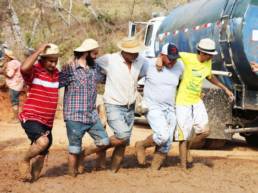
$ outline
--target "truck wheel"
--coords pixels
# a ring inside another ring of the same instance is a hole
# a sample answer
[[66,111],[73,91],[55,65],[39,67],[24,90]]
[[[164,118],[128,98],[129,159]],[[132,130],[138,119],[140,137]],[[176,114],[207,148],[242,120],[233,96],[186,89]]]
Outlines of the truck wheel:
[[246,141],[248,145],[256,147],[258,147],[258,136],[256,134],[252,134],[248,136],[245,136]]
[[208,149],[220,149],[224,147],[226,143],[226,140],[222,139],[206,139],[206,142],[204,147]]

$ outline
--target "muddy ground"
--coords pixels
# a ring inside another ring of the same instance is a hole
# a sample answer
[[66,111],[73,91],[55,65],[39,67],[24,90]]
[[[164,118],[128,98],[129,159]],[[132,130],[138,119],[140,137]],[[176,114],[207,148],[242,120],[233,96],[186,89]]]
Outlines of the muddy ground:
[[[149,135],[151,131],[142,126],[135,126],[132,138],[131,145],[127,148],[126,155],[122,168],[117,174],[113,174],[109,170],[99,171],[94,170],[94,163],[95,156],[88,157],[85,163],[86,172],[76,178],[72,178],[66,175],[67,165],[67,154],[66,150],[67,142],[64,124],[62,120],[57,120],[53,129],[54,142],[46,164],[41,177],[37,182],[32,183],[23,183],[18,180],[18,162],[23,154],[29,143],[22,129],[19,125],[11,124],[4,122],[0,122],[0,128],[1,132],[0,139],[0,193],[87,193],[188,193],[208,193],[227,193],[231,192],[238,193],[253,193],[258,192],[258,155],[257,150],[249,147],[240,139],[234,142],[229,143],[221,150],[193,150],[192,153],[195,158],[195,166],[186,173],[179,168],[178,147],[177,143],[174,143],[173,147],[162,169],[157,172],[153,172],[146,168],[142,168],[138,167],[134,154],[134,150],[133,146],[136,141]],[[151,161],[153,149],[148,150],[148,161]],[[110,157],[112,150],[108,151],[107,165],[110,166]],[[84,140],[84,144],[88,145],[91,141],[87,135]]]

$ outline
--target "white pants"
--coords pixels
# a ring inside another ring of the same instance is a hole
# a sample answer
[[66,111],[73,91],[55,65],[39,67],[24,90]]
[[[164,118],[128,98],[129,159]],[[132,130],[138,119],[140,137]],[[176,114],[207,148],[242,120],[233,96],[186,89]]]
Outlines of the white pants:
[[164,153],[168,153],[171,147],[172,142],[173,140],[173,136],[176,125],[176,117],[174,108],[152,108],[151,107],[146,115],[147,120],[153,131],[153,139],[154,141],[159,147],[158,151]]
[[199,134],[208,131],[208,115],[205,107],[203,101],[200,101],[199,103],[192,105],[186,105],[188,106],[181,105],[177,105],[176,108],[177,125],[175,135],[175,140],[181,141],[186,140],[190,138],[193,131],[197,134]]

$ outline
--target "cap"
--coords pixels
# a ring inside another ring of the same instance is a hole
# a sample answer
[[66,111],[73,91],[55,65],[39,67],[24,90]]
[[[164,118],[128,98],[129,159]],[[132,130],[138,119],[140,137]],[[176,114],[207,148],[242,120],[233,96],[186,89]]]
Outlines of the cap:
[[171,43],[169,43],[165,44],[162,48],[162,49],[161,53],[165,55],[167,55],[167,56],[170,60],[174,60],[180,58],[178,49],[177,48],[175,44]]

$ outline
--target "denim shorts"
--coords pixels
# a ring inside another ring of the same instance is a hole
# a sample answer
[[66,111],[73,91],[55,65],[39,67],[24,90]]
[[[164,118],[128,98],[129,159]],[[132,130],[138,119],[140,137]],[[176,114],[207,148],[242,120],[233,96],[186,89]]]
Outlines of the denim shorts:
[[25,132],[30,140],[31,140],[31,144],[33,144],[39,138],[43,135],[47,135],[49,142],[48,147],[39,154],[41,155],[45,155],[47,154],[49,149],[52,144],[52,133],[51,130],[53,129],[41,123],[40,122],[27,120],[26,122],[21,122],[21,125],[25,131]]
[[106,103],[105,105],[106,109],[108,124],[111,128],[113,131],[115,136],[119,139],[121,139],[126,141],[129,143],[130,138],[134,122],[134,117],[135,105],[133,104],[129,106],[125,106],[108,104]]
[[99,119],[96,123],[92,124],[87,124],[82,122],[67,120],[66,121],[67,135],[69,143],[68,151],[71,153],[75,154],[79,154],[81,152],[82,148],[82,139],[86,131],[93,138],[96,146],[104,146],[109,145],[109,139],[107,134],[104,128]]
[[12,90],[14,89],[9,89],[9,92],[12,106],[20,105],[19,104],[19,99],[20,91]]

